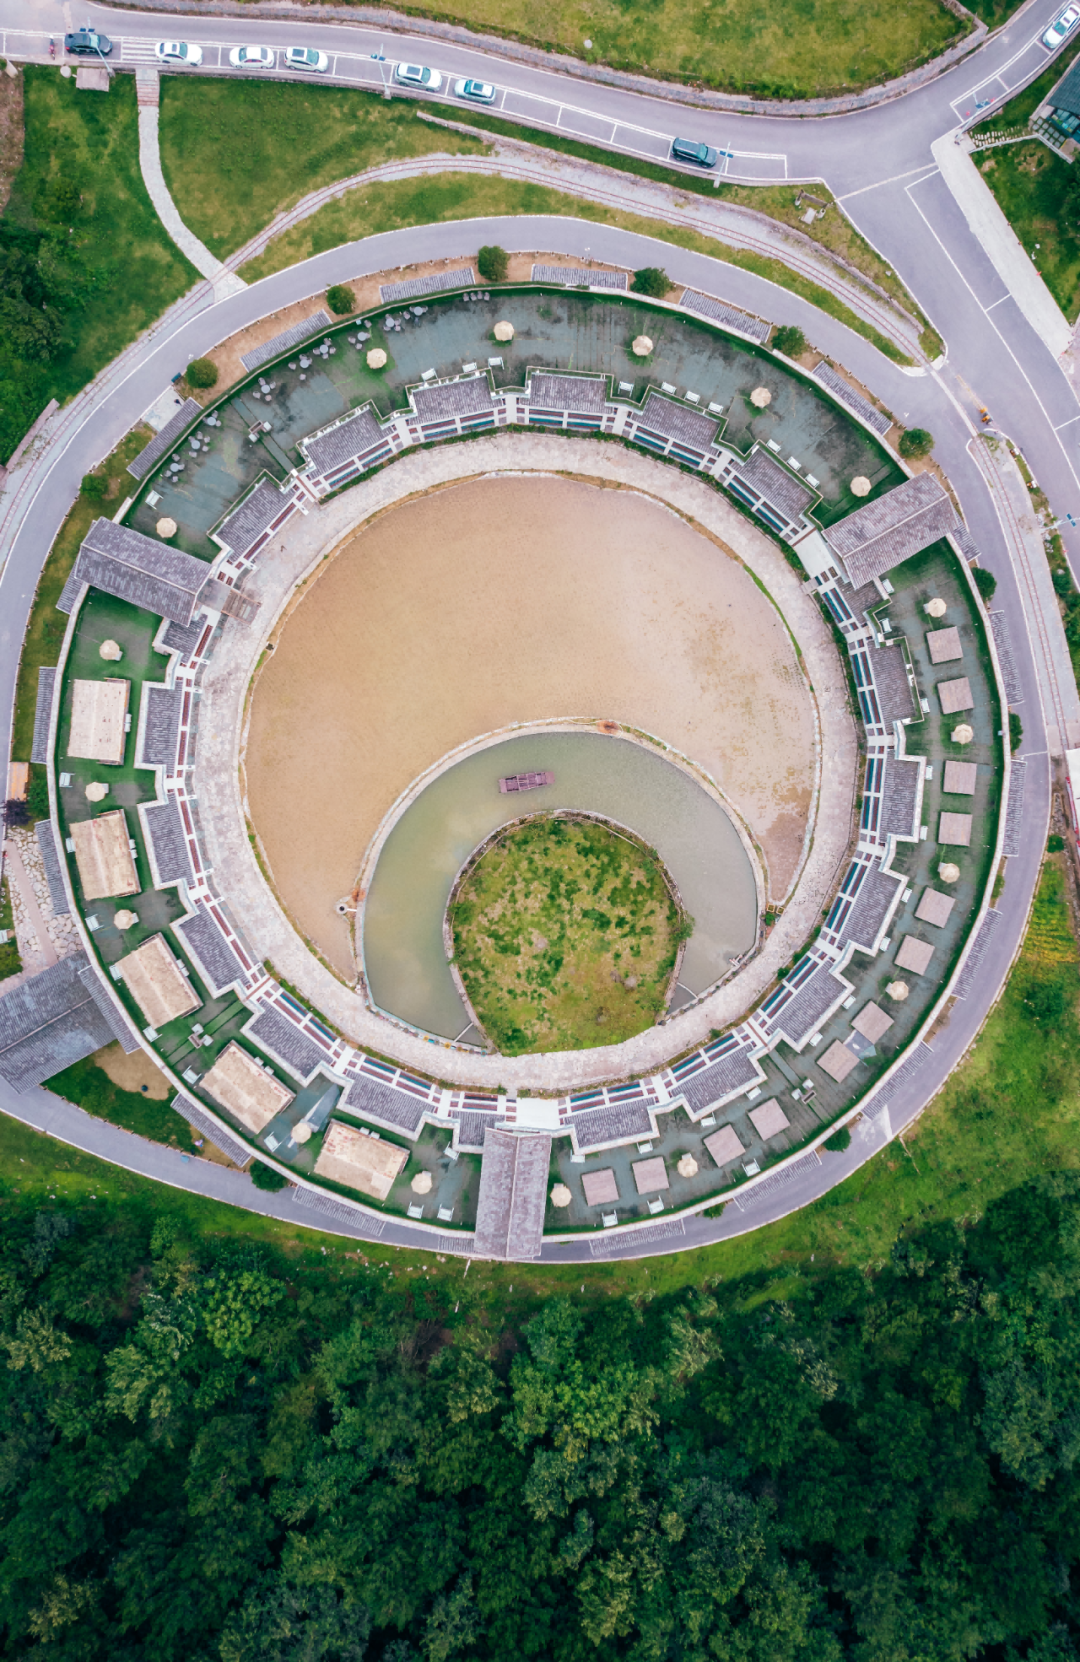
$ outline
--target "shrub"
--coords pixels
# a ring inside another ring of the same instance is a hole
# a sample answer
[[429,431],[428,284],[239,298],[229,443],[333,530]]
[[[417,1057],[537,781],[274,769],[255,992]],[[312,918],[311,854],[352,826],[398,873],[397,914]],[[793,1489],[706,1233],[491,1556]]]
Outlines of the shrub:
[[851,1140],[851,1133],[847,1126],[843,1126],[826,1139],[823,1146],[831,1152],[842,1152],[850,1146]]
[[478,255],[478,268],[481,279],[487,282],[501,283],[505,281],[508,273],[509,257],[505,250],[497,245],[487,245],[480,248]]
[[1048,853],[1055,854],[1063,852],[1065,847],[1065,840],[1063,836],[1059,834],[1051,834],[1048,839],[1047,848]]
[[250,1168],[250,1175],[255,1186],[263,1191],[277,1191],[287,1186],[287,1179],[283,1174],[255,1159]]
[[913,428],[905,431],[902,435],[899,442],[899,454],[906,459],[914,459],[923,457],[929,454],[933,448],[934,442],[932,434],[927,430],[919,428]]
[[206,358],[195,358],[188,364],[186,372],[186,379],[190,387],[208,389],[216,385],[218,378],[218,370],[216,365],[210,360]]
[[27,793],[26,804],[30,818],[34,820],[48,818],[50,814],[47,773],[43,765],[34,765],[32,769]]
[[654,298],[664,298],[672,284],[663,268],[648,267],[635,271],[631,285],[632,291]]
[[993,598],[997,585],[996,575],[982,567],[978,567],[973,569],[973,575],[976,586],[984,603],[988,605]]
[[1013,711],[1009,712],[1009,734],[1011,751],[1016,752],[1022,743],[1023,735],[1023,728],[1020,715]]
[[18,828],[25,827],[29,821],[29,814],[28,805],[24,799],[12,798],[5,802],[3,810],[3,823],[6,828]]
[[790,358],[798,358],[806,349],[806,341],[802,330],[795,326],[783,326],[777,329],[771,344],[773,349]]
[[92,473],[84,476],[81,485],[81,494],[90,501],[100,501],[104,499],[108,486],[108,480],[104,475]]
[[346,285],[333,285],[327,290],[326,299],[330,309],[336,316],[344,316],[353,313],[356,308],[356,304],[354,291]]

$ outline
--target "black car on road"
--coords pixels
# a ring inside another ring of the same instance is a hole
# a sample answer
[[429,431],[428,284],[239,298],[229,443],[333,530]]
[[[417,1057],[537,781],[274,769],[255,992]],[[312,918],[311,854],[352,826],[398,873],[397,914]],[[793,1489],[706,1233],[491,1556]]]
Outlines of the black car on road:
[[112,53],[113,45],[110,39],[89,29],[84,29],[64,35],[64,51],[77,55],[106,56]]

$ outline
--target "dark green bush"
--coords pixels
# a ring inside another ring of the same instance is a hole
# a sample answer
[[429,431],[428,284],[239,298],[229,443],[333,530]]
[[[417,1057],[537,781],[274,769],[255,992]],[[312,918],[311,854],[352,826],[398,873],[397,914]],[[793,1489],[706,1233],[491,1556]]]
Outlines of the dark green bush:
[[355,312],[356,304],[354,291],[346,285],[333,285],[327,290],[326,299],[330,309],[336,316],[345,316]]
[[783,326],[777,329],[771,344],[773,349],[790,358],[798,358],[806,349],[806,341],[803,331],[796,326]]
[[275,1169],[255,1159],[250,1168],[250,1175],[255,1186],[263,1191],[279,1191],[287,1185],[287,1178]]
[[107,478],[102,474],[90,473],[83,477],[81,485],[81,494],[90,501],[100,501],[104,499],[108,486]]
[[47,774],[44,765],[33,765],[31,771],[31,776],[28,787],[26,803],[30,818],[34,820],[48,818],[50,814]]
[[1059,834],[1051,834],[1048,839],[1047,846],[1047,852],[1053,854],[1062,853],[1065,847],[1065,838]]
[[211,388],[218,382],[218,370],[216,365],[210,360],[206,358],[195,358],[187,365],[186,378],[190,387],[206,389]]
[[826,1139],[823,1146],[831,1152],[842,1152],[850,1146],[851,1140],[851,1133],[847,1126],[843,1126]]
[[505,281],[508,273],[509,257],[505,250],[497,245],[487,245],[479,249],[477,265],[480,277],[487,282],[501,283]]
[[914,459],[923,457],[929,454],[933,448],[934,442],[932,434],[927,430],[919,428],[913,428],[905,431],[902,435],[899,442],[899,454],[906,459]]
[[654,298],[664,298],[671,286],[668,276],[662,268],[648,267],[635,271],[630,288],[635,292]]
[[1022,743],[1023,735],[1023,728],[1020,716],[1014,711],[1009,712],[1009,725],[1010,747],[1013,752],[1017,751]]
[[988,605],[993,598],[997,585],[996,575],[982,567],[973,568],[973,575],[976,586],[983,601]]

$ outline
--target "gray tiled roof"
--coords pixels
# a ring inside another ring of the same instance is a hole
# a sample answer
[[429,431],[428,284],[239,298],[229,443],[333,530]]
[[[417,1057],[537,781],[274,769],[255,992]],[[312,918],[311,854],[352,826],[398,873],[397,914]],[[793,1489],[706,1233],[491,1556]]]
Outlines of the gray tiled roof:
[[59,916],[69,913],[69,902],[65,891],[55,823],[51,818],[37,821],[35,829],[54,914]]
[[827,529],[825,535],[832,549],[843,561],[851,583],[857,587],[884,573],[956,528],[957,518],[947,493],[933,474],[927,471],[910,478]]
[[831,972],[828,964],[821,964],[778,1014],[766,1022],[770,1037],[781,1033],[795,1046],[800,1045],[847,995],[845,987]]
[[110,1028],[114,1038],[119,1041],[125,1053],[132,1054],[141,1047],[131,1022],[122,1008],[116,995],[100,978],[96,966],[89,964],[80,973],[80,977]]
[[578,1112],[573,1115],[570,1123],[574,1131],[578,1148],[585,1149],[611,1144],[653,1134],[653,1123],[644,1097],[630,1101]]
[[142,745],[136,765],[151,767],[163,766],[171,773],[175,765],[182,696],[181,690],[154,683],[143,683],[143,697],[145,704],[141,723]]
[[351,1083],[345,1098],[344,1106],[361,1115],[369,1117],[413,1135],[418,1131],[425,1113],[431,1109],[431,1104],[407,1091],[398,1089],[390,1083],[377,1080],[367,1075],[362,1075]]
[[70,615],[74,611],[84,580],[79,574],[77,560],[66,580],[60,595],[56,603],[56,609],[66,615]]
[[209,1140],[236,1165],[243,1166],[251,1157],[252,1149],[243,1145],[218,1126],[206,1111],[183,1095],[178,1094],[173,1098],[172,1106],[191,1126]]
[[249,1035],[268,1049],[302,1080],[307,1080],[318,1067],[327,1063],[327,1054],[293,1022],[279,1012],[269,1007],[263,1007],[246,1030]]
[[538,1257],[541,1249],[551,1146],[551,1136],[536,1133],[518,1134],[493,1128],[486,1133],[481,1169],[474,1250],[478,1255],[501,1259],[524,1260]]
[[899,720],[903,720],[916,714],[915,698],[908,678],[905,660],[899,644],[875,649],[867,653],[877,691],[883,724],[887,727]]
[[603,411],[607,395],[607,382],[605,377],[563,375],[545,372],[533,372],[529,377],[527,392],[530,404],[543,409],[555,409],[568,412],[579,412],[600,415]]
[[899,758],[889,753],[885,760],[880,827],[882,833],[917,839],[918,829],[915,818],[919,800],[920,762],[915,758]]
[[962,969],[954,987],[954,993],[957,998],[966,998],[979,980],[982,962],[1005,915],[996,908],[991,907],[987,911],[969,950]]
[[169,796],[163,802],[143,805],[140,811],[158,882],[165,885],[182,879],[190,884],[194,880],[181,812],[175,797]]
[[855,391],[824,359],[813,371],[814,377],[858,415],[868,425],[882,435],[888,431],[891,424],[890,419]]
[[869,951],[873,948],[879,934],[906,881],[903,876],[887,875],[876,864],[864,878],[851,910],[840,932],[840,941],[845,942],[851,941]]
[[179,437],[201,412],[201,407],[196,400],[189,398],[127,467],[127,471],[137,480],[141,481],[151,472],[157,461],[169,451]]
[[479,375],[445,384],[413,388],[409,395],[417,414],[422,422],[433,422],[490,412],[492,408],[492,396],[487,375]]
[[494,1115],[477,1112],[463,1112],[456,1115],[457,1125],[457,1148],[483,1149],[487,1130],[495,1125]]
[[639,422],[653,431],[705,452],[716,439],[719,423],[711,418],[651,391],[647,397]]
[[0,998],[0,1076],[20,1092],[40,1083],[113,1041],[114,1033],[80,974],[89,967],[86,954],[80,951],[45,969]]
[[190,623],[197,594],[209,574],[209,564],[127,527],[98,518],[83,541],[75,568],[79,579],[184,626]]
[[559,284],[576,287],[589,287],[623,291],[628,289],[628,275],[624,272],[602,271],[535,263],[532,267],[531,280],[536,283]]
[[769,337],[770,325],[734,307],[712,297],[691,289],[685,289],[679,302],[683,308],[745,334],[762,343]]
[[753,1083],[760,1071],[751,1059],[748,1049],[739,1047],[684,1081],[677,1081],[672,1089],[684,1098],[692,1114],[698,1114],[720,1099]]
[[178,652],[182,660],[189,657],[199,642],[206,620],[200,616],[184,627],[174,621],[169,622],[162,638],[167,650]]
[[1002,853],[1007,857],[1016,857],[1022,852],[1024,839],[1023,824],[1023,815],[1026,778],[1026,758],[1012,758]]
[[380,286],[381,301],[385,303],[401,302],[440,291],[474,287],[476,281],[472,266]]
[[232,983],[243,978],[243,967],[221,929],[205,906],[198,905],[193,915],[173,923],[172,927],[184,945],[191,953],[213,992],[217,995]]
[[1016,669],[1011,637],[1003,611],[990,612],[990,622],[1005,688],[1007,702],[1011,704],[1019,702],[1022,697],[1022,689]]
[[300,441],[299,448],[314,466],[319,474],[324,475],[351,462],[385,438],[378,421],[370,409],[361,408],[328,430]]
[[238,507],[225,518],[215,533],[216,539],[238,557],[242,556],[288,505],[290,497],[269,480],[263,479]]
[[747,460],[737,465],[734,477],[762,496],[769,505],[778,510],[789,520],[796,521],[814,498],[814,492],[771,458],[767,452],[756,447]]
[[57,672],[55,668],[39,667],[34,726],[30,760],[35,763],[45,763],[48,759],[48,744],[53,694]]
[[320,309],[283,332],[253,349],[240,359],[247,371],[254,370],[316,333],[329,327],[331,320],[325,310]]

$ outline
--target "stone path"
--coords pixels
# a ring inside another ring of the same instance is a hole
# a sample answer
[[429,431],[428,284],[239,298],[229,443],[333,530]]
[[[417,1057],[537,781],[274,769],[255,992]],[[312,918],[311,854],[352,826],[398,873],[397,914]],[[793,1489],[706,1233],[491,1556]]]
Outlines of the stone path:
[[165,182],[161,165],[159,142],[159,74],[156,68],[140,65],[136,72],[138,108],[140,170],[154,208],[171,239],[201,275],[212,282],[217,300],[246,287],[241,279],[227,269],[184,224]]

